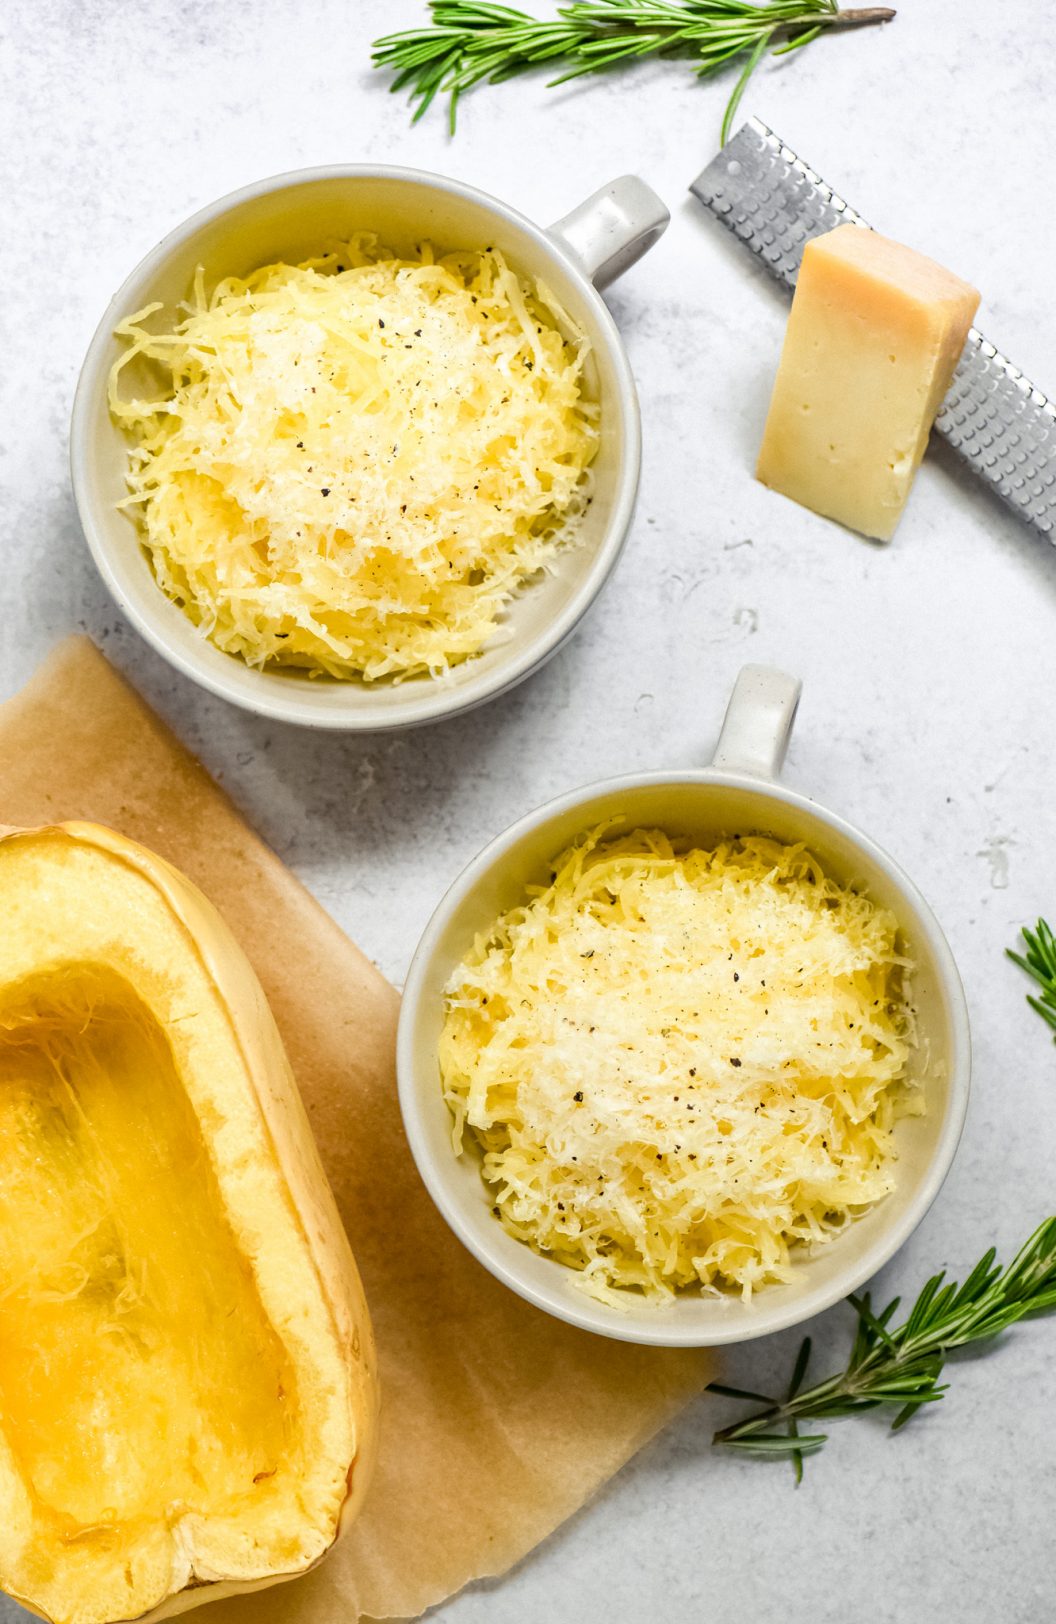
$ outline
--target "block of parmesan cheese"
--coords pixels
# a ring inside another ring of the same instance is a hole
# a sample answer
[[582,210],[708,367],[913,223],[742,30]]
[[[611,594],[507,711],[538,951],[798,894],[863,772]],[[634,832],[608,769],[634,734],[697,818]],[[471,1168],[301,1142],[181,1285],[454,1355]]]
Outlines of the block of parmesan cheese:
[[756,471],[759,480],[794,500],[869,537],[886,540],[893,535],[926,446],[931,426],[951,381],[980,298],[975,289],[923,255],[859,226],[845,225],[810,241],[805,249]]

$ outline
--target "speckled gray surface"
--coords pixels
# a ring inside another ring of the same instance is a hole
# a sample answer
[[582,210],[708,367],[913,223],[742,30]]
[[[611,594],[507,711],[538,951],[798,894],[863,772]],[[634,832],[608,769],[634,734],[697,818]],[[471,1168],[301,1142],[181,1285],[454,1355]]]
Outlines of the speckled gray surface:
[[[1023,984],[1001,955],[1021,922],[1056,906],[1053,696],[1056,691],[1056,555],[971,483],[943,448],[930,454],[897,540],[886,550],[861,542],[754,485],[749,473],[785,317],[781,295],[687,196],[685,186],[715,149],[723,92],[667,67],[555,94],[529,82],[471,98],[453,144],[436,118],[410,130],[403,105],[363,71],[370,38],[421,15],[419,0],[68,0],[4,0],[0,86],[0,331],[0,695],[16,690],[59,636],[86,629],[226,785],[252,821],[384,971],[399,982],[426,916],[459,866],[513,817],[564,787],[618,770],[699,761],[712,745],[731,677],[744,659],[774,661],[804,676],[805,695],[786,771],[789,781],[858,821],[900,858],[936,907],[966,979],[976,1044],[974,1094],[962,1151],[936,1207],[877,1287],[908,1292],[940,1261],[962,1271],[991,1240],[1007,1252],[1055,1204],[1056,1052],[1023,1003]],[[489,709],[412,735],[342,741],[266,725],[207,697],[170,672],[120,619],[94,573],[73,512],[65,463],[67,418],[79,360],[106,299],[145,249],[195,207],[254,177],[311,163],[376,159],[444,170],[504,196],[538,219],[554,218],[611,175],[637,169],[669,200],[675,218],[666,239],[611,295],[639,381],[645,420],[645,470],[637,522],[618,573],[579,637],[541,675]],[[1053,1617],[1051,1544],[1056,1508],[1056,1323],[1021,1328],[991,1355],[958,1363],[948,1399],[894,1442],[870,1421],[840,1425],[797,1493],[786,1470],[720,1458],[707,1445],[721,1406],[703,1399],[520,1570],[439,1608],[444,1624],[749,1620],[754,1624],[901,1624],[937,1615],[976,1624],[1038,1624]],[[980,325],[1043,386],[1056,387],[1056,325],[1052,321],[1051,149],[1046,128],[1053,48],[1024,25],[1041,13],[1036,0],[907,0],[893,27],[819,45],[760,74],[746,101],[879,226],[945,261],[984,289]],[[763,1388],[789,1367],[796,1336],[788,1334],[729,1358],[730,1379]],[[848,1314],[836,1309],[815,1326],[821,1362],[842,1349]]]

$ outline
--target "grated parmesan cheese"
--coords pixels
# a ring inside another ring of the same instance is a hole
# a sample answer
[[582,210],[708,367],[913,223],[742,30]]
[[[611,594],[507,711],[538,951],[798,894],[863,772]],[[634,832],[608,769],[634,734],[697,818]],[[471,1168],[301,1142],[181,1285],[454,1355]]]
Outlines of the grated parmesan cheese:
[[596,831],[557,860],[553,881],[481,936],[448,985],[440,1061],[445,1096],[454,1114],[454,1148],[477,1145],[498,1216],[512,1235],[581,1272],[585,1289],[610,1302],[626,1287],[663,1301],[681,1286],[743,1293],[792,1277],[796,1249],[821,1245],[893,1188],[895,1118],[923,1111],[921,1091],[905,1079],[913,1032],[896,919],[866,897],[831,880],[808,850],[762,838],[729,839],[712,851],[678,848],[661,832],[638,830],[617,839]]
[[[551,561],[589,499],[588,467],[597,447],[597,409],[581,392],[588,343],[542,286],[529,287],[494,250],[400,260],[363,233],[303,266],[268,265],[245,279],[227,278],[207,297],[201,270],[184,317],[170,330],[150,331],[157,304],[135,313],[116,330],[128,344],[110,374],[111,413],[133,437],[127,506],[135,510],[159,584],[220,648],[258,666],[269,663],[370,680],[442,671],[482,650],[516,590]],[[138,357],[159,375],[152,398],[124,399],[122,373]]]

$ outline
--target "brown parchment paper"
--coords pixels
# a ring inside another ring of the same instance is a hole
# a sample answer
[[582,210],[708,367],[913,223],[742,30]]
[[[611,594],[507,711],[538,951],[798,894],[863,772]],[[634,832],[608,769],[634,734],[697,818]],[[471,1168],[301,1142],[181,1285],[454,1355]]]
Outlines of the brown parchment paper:
[[477,1577],[498,1574],[520,1559],[595,1492],[708,1379],[706,1354],[636,1348],[567,1328],[518,1299],[477,1264],[448,1231],[421,1184],[403,1138],[394,1080],[395,991],[243,821],[232,803],[88,641],[74,638],[60,646],[25,690],[0,708],[0,823],[28,826],[68,818],[105,823],[155,849],[187,873],[222,911],[257,969],[283,1035],[359,1265],[376,1329],[383,1394],[381,1451],[376,1476],[360,1521],[323,1564],[303,1579],[214,1605],[207,1614],[217,1624],[354,1624],[358,1618],[412,1618]]

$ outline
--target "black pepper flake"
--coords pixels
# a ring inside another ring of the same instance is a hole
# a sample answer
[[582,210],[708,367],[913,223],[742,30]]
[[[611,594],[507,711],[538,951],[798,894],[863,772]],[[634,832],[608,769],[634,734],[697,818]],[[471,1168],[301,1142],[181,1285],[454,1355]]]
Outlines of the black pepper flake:
[[321,487],[321,494],[326,498],[330,493],[330,487]]
[[583,1101],[584,1096],[582,1091],[576,1091],[573,1096],[575,1102],[580,1103]]
[[729,1062],[732,1067],[736,1068],[740,1068],[742,1064],[741,1060],[735,1057],[731,1057]]
[[740,978],[739,973],[735,971],[733,974],[733,979],[735,983],[739,982]]
[[422,329],[417,329],[413,331],[415,337],[422,337]]
[[378,323],[380,329],[385,329],[386,324],[383,319],[379,318]]

